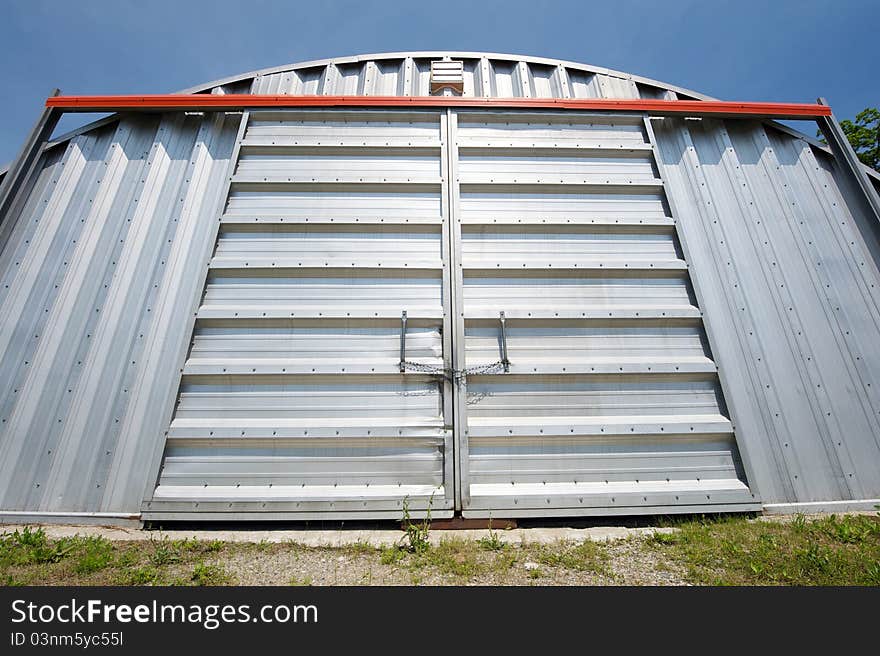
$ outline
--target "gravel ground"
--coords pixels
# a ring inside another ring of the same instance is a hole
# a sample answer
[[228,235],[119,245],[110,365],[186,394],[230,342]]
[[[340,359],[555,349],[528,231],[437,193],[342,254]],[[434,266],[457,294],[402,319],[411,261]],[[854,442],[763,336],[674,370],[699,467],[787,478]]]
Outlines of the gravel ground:
[[[213,562],[223,565],[227,573],[239,584],[252,585],[570,585],[687,585],[681,568],[668,560],[641,537],[607,541],[597,548],[600,564],[597,571],[577,569],[581,565],[547,564],[547,555],[576,546],[574,542],[560,542],[549,547],[525,546],[507,546],[498,552],[485,552],[471,543],[456,541],[457,553],[452,554],[450,563],[420,562],[418,558],[408,555],[398,562],[384,563],[381,551],[355,552],[340,549],[265,547],[260,551],[246,550],[216,558]],[[456,560],[462,567],[463,574],[449,570],[456,566]]]
[[[188,580],[196,563],[216,566],[224,582],[243,585],[675,585],[685,583],[680,571],[650,544],[651,535],[671,532],[675,529],[637,526],[545,527],[493,531],[483,530],[430,531],[430,548],[420,555],[396,549],[405,534],[399,530],[146,530],[103,527],[53,525],[41,527],[49,540],[69,539],[75,536],[109,540],[117,551],[133,549],[143,555],[132,567],[154,566],[156,549],[169,548],[176,554],[162,565],[157,583]],[[188,541],[217,545],[213,550],[202,552],[197,548],[191,553],[180,546]],[[0,526],[0,534],[24,529],[20,526]],[[487,548],[485,541],[492,536],[494,548]],[[93,583],[107,583],[101,577]],[[106,578],[106,572],[95,575]]]
[[876,513],[852,513],[845,515],[698,518],[659,528],[635,521],[626,526],[547,525],[506,530],[431,530],[427,536],[388,527],[337,529],[202,529],[147,530],[84,526],[0,526],[0,581],[0,585],[601,585],[678,585],[701,584],[766,585],[878,585],[880,574],[880,516]]

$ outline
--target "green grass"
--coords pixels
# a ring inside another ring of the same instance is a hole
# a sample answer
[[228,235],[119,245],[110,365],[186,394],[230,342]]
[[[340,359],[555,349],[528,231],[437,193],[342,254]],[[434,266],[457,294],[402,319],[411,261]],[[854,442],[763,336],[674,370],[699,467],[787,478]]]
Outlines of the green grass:
[[79,535],[50,540],[43,529],[26,527],[0,536],[0,583],[7,586],[18,585],[219,585],[232,581],[221,566],[203,564],[204,556],[221,553],[228,546],[222,541],[200,541],[192,538],[180,540],[154,539],[144,542],[112,542],[101,537]]
[[839,517],[834,515],[810,521],[801,516],[787,522],[757,521],[742,517],[704,518],[673,523],[679,532],[669,535],[655,535],[647,544],[663,551],[670,559],[684,566],[689,581],[696,584],[729,585],[792,585],[811,586],[834,585],[880,585],[880,516],[850,515]]
[[406,537],[394,546],[381,549],[362,542],[340,548],[312,547],[294,543],[230,543],[214,540],[164,538],[141,541],[109,541],[100,537],[81,535],[50,540],[42,529],[22,529],[0,536],[0,585],[223,585],[237,582],[229,570],[239,571],[233,563],[271,558],[286,567],[278,569],[277,583],[295,585],[336,582],[338,561],[343,560],[342,579],[352,572],[351,584],[399,582],[441,584],[619,583],[621,564],[669,572],[668,580],[685,580],[696,585],[880,585],[880,515],[845,515],[809,519],[797,516],[787,521],[763,521],[741,516],[672,519],[673,533],[632,539],[623,545],[600,543],[506,544],[493,532],[479,540],[468,540],[448,533],[436,544],[426,541],[416,550]]

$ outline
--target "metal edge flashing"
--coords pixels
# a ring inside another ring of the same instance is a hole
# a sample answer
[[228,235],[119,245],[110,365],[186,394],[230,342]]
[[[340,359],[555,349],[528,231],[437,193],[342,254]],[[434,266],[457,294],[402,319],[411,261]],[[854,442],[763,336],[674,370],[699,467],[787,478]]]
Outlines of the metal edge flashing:
[[140,528],[144,525],[139,513],[66,512],[44,512],[0,510],[0,527],[5,525],[46,524],[83,526],[107,526],[129,528]]
[[[818,98],[818,104],[829,109],[828,113],[817,119],[818,124],[821,131],[828,142],[835,160],[841,164],[863,194],[867,206],[879,224],[880,222],[880,196],[865,171],[864,166],[858,157],[839,123],[823,98]],[[875,232],[880,226],[875,225]]]
[[[401,522],[402,510],[374,511],[304,511],[268,510],[266,511],[146,511],[141,514],[142,522],[164,522],[177,521],[196,522],[254,521],[258,522],[349,521],[366,521],[373,522],[387,520]],[[430,513],[431,519],[450,519],[454,517],[454,511],[432,509]],[[420,509],[410,509],[410,517],[417,520],[427,518],[427,511]]]
[[763,511],[765,515],[781,515],[805,513],[827,513],[877,510],[880,506],[880,499],[861,499],[857,500],[829,501],[816,501],[793,503],[776,503],[764,504]]
[[548,519],[566,517],[636,516],[645,515],[698,514],[732,513],[748,513],[759,512],[763,509],[761,503],[731,503],[729,504],[719,504],[644,506],[604,506],[590,507],[587,514],[584,508],[554,508],[550,511],[536,508],[518,510],[506,509],[496,511],[477,509],[462,511],[462,517],[466,519],[482,519],[533,518]]
[[[48,141],[57,124],[62,112],[46,105],[28,135],[17,156],[10,164],[0,180],[0,250],[5,244],[13,227],[12,219],[25,196],[22,192],[28,185],[38,167],[45,143]],[[56,97],[61,93],[56,87],[48,99]]]

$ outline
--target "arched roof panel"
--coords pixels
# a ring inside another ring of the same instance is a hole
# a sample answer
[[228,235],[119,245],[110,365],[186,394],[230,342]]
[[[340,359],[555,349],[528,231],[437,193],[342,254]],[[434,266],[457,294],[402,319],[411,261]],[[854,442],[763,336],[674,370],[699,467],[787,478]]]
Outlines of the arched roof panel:
[[606,68],[562,60],[509,54],[453,51],[420,51],[370,54],[309,61],[267,68],[224,78],[182,90],[177,93],[237,93],[311,95],[392,95],[409,96],[430,95],[430,62],[442,59],[460,60],[464,66],[464,95],[482,97],[610,98],[713,99],[703,94],[659,81]]

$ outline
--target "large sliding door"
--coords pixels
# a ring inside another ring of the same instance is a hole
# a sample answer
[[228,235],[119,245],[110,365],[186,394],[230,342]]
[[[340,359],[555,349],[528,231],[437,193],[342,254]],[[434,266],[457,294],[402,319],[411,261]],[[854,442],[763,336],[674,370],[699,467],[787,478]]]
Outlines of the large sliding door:
[[[286,517],[400,517],[405,502],[416,514],[431,504],[434,516],[450,515],[453,507],[451,383],[442,375],[450,349],[447,236],[444,226],[447,207],[445,113],[434,111],[324,111],[252,112],[243,133],[202,301],[155,492],[143,507],[147,517],[276,515]],[[405,365],[401,367],[401,331],[405,329]]]
[[571,113],[477,112],[459,111],[451,115],[455,359],[458,376],[456,415],[460,494],[465,517],[663,512],[707,509],[732,510],[757,507],[744,480],[734,438],[692,290],[643,117]]
[[405,504],[418,516],[430,505],[435,518],[460,510],[467,516],[575,515],[757,508],[745,481],[730,423],[654,155],[643,116],[446,109],[430,111],[324,109],[252,112],[238,141],[237,161],[211,262],[155,490],[144,503],[145,518],[343,517],[400,518]]

